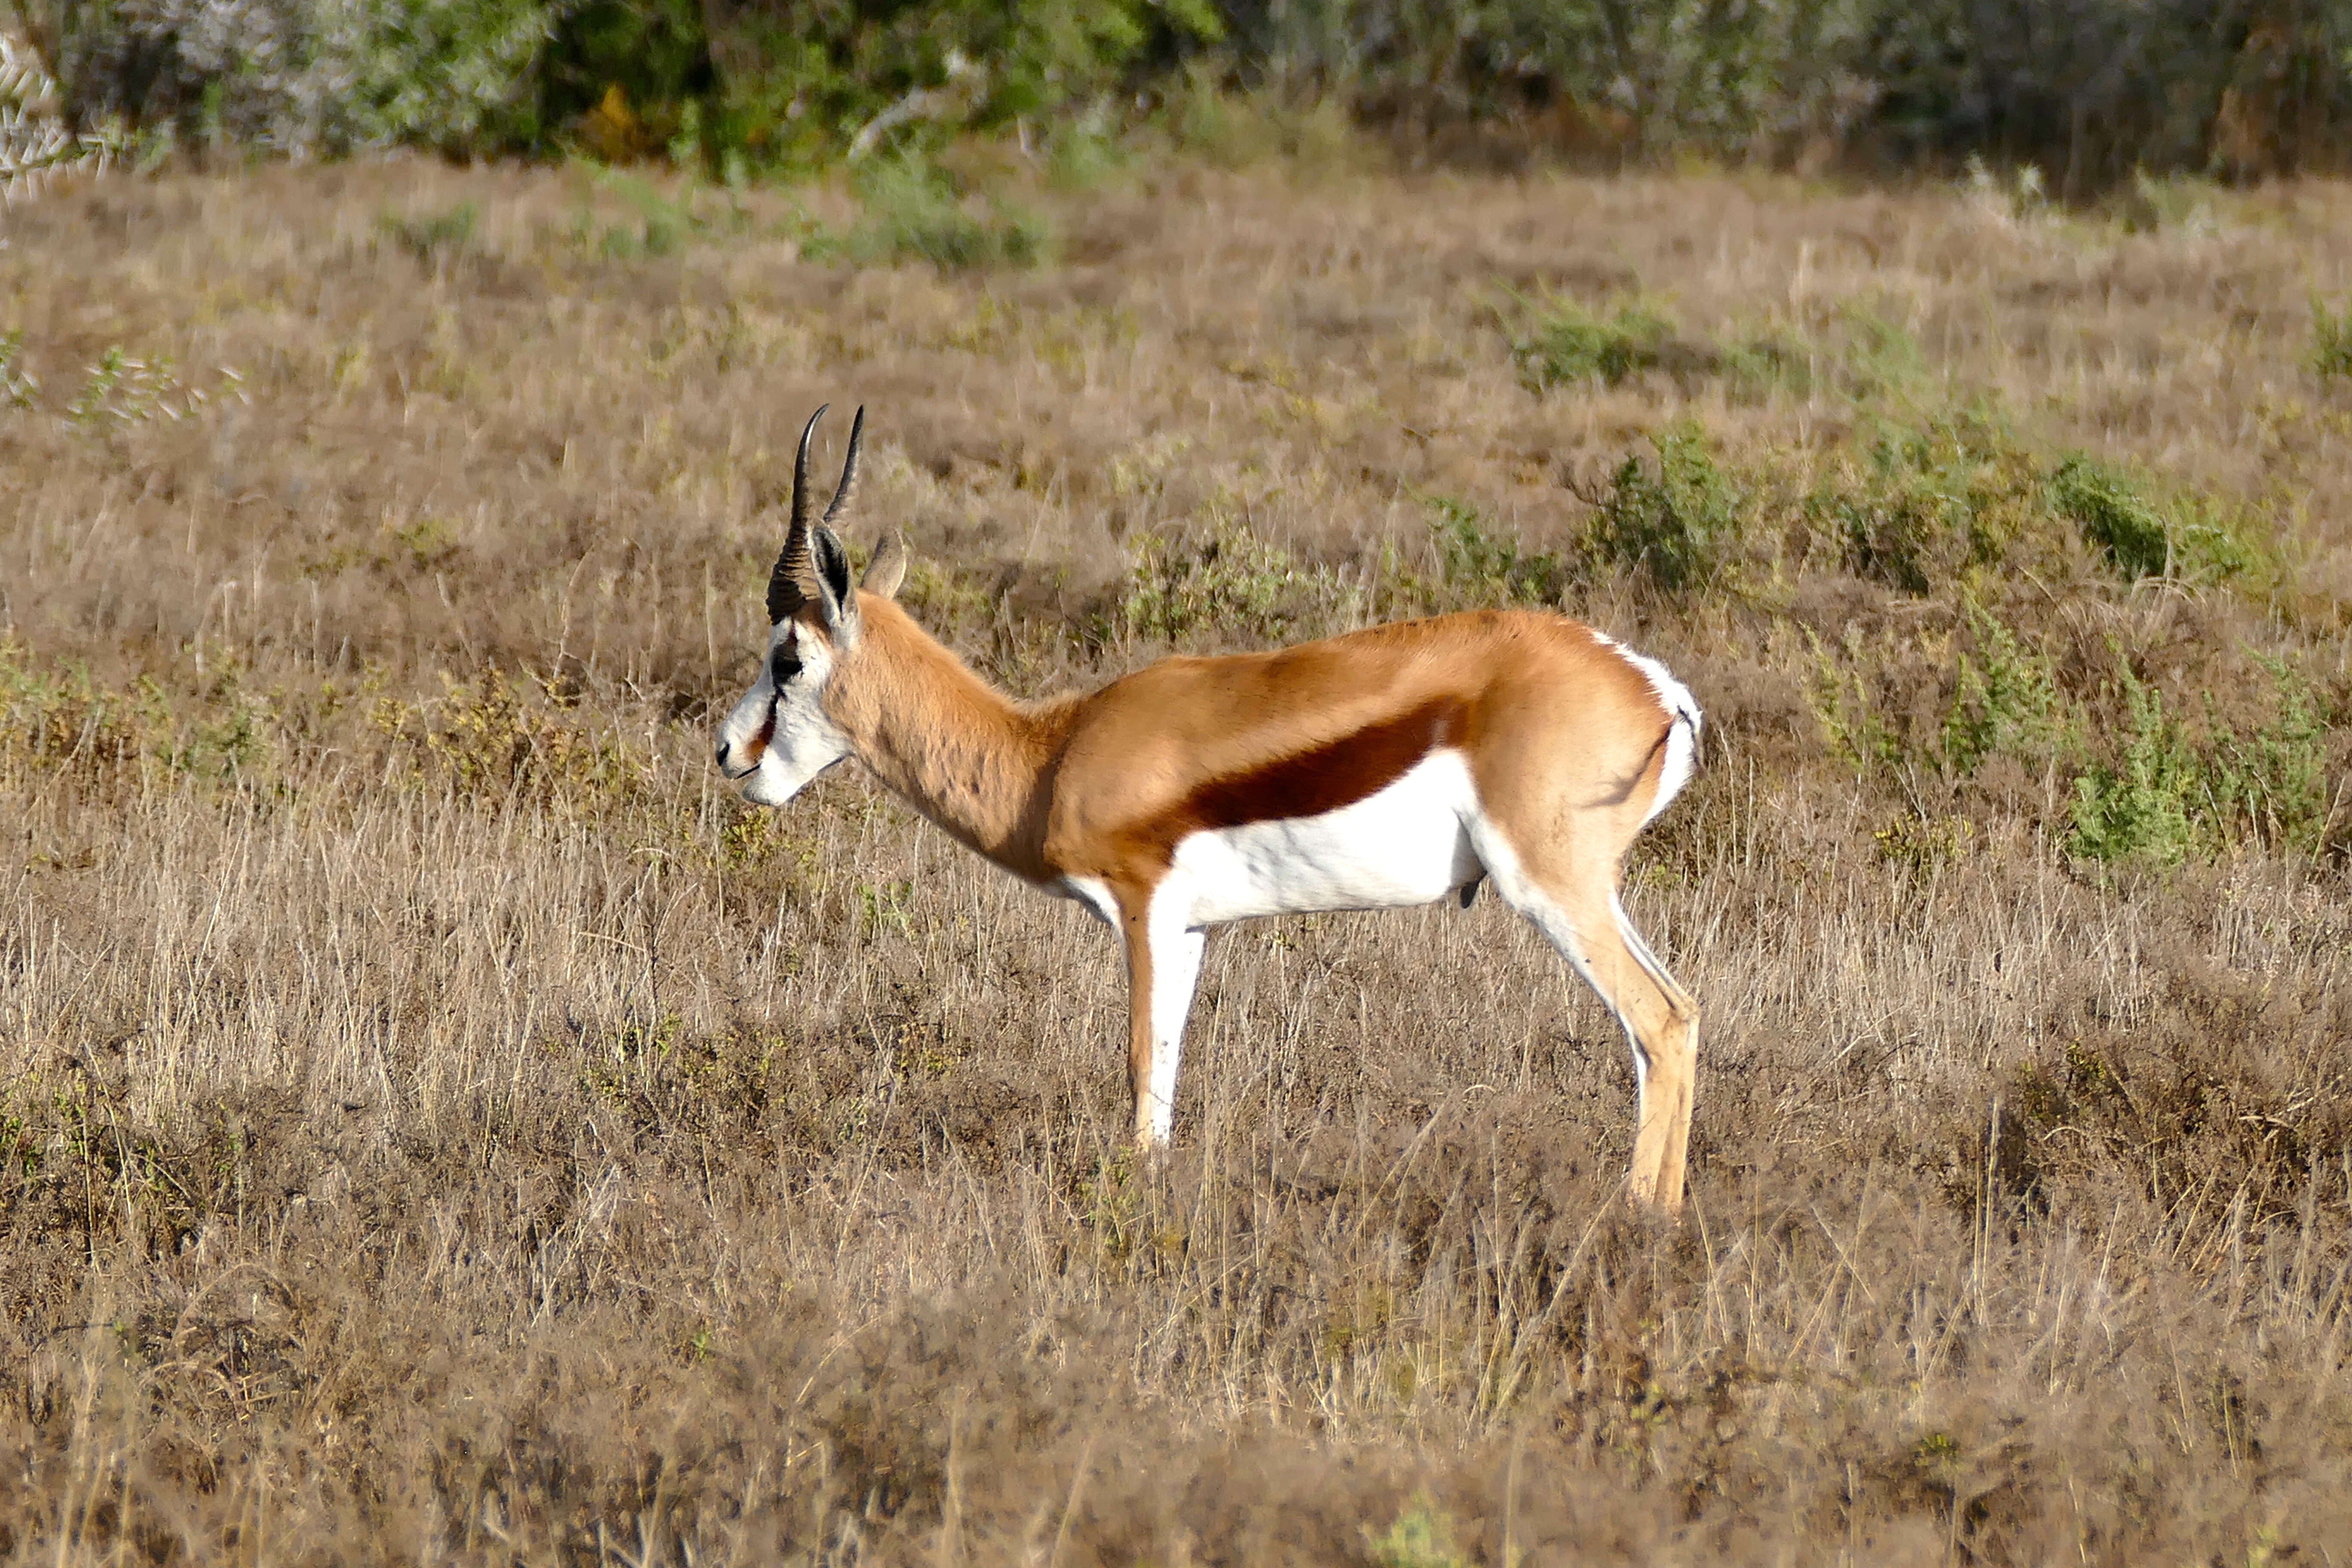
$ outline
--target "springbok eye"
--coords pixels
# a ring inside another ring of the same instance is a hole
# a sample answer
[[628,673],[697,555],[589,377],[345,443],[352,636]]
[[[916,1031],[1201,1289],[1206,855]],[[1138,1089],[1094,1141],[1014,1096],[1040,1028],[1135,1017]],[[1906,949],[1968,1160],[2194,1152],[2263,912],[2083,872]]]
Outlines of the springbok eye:
[[772,658],[772,672],[773,684],[780,689],[800,673],[803,664],[791,644],[778,646]]

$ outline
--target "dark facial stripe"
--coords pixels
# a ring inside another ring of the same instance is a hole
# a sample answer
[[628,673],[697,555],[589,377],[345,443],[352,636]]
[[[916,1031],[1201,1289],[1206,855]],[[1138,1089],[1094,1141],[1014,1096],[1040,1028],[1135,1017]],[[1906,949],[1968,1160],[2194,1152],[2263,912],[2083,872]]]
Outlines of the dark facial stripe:
[[1365,799],[1392,783],[1435,749],[1465,741],[1468,726],[1468,706],[1456,697],[1432,700],[1398,717],[1328,743],[1202,785],[1169,815],[1145,826],[1141,836],[1165,855],[1186,835],[1260,822],[1318,816]]

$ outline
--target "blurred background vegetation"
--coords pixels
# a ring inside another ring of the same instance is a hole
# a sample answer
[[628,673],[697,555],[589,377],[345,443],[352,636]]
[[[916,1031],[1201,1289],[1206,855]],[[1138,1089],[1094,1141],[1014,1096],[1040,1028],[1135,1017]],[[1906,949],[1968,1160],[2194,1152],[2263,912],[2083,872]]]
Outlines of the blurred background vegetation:
[[0,16],[54,79],[57,113],[78,134],[115,126],[149,159],[188,145],[314,156],[394,143],[468,158],[586,153],[611,160],[668,159],[737,179],[933,144],[969,132],[1011,132],[1028,149],[1059,154],[1145,122],[1213,141],[1220,105],[1237,94],[1346,117],[1417,154],[1488,160],[1550,156],[1606,163],[1693,156],[1820,170],[2033,166],[2054,196],[2086,197],[2145,172],[2246,179],[2345,163],[2351,0],[0,0]]

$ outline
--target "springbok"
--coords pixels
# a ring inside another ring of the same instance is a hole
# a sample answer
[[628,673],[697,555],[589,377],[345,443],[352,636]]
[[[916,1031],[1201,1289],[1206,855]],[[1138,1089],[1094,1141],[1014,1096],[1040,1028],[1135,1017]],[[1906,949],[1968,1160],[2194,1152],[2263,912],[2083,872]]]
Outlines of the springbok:
[[1465,908],[1482,878],[1538,930],[1615,1013],[1632,1039],[1640,1093],[1630,1191],[1665,1211],[1680,1204],[1696,1076],[1696,1008],[1630,923],[1617,894],[1622,859],[1634,838],[1691,777],[1704,721],[1692,695],[1662,667],[1580,623],[1545,613],[1486,611],[1383,626],[1276,651],[1163,660],[1094,691],[1020,705],[991,688],[894,603],[907,560],[896,530],[887,531],[857,584],[834,525],[853,496],[865,418],[858,411],[838,489],[813,529],[807,466],[821,408],[804,429],[795,466],[790,530],[767,586],[770,644],[757,680],[719,728],[716,763],[753,805],[782,805],[825,769],[852,755],[949,835],[1034,887],[1080,902],[1122,936],[1131,988],[1129,1067],[1137,1142],[1154,1149],[1170,1137],[1179,1054],[1209,926],[1260,915],[1422,905],[1458,891]]

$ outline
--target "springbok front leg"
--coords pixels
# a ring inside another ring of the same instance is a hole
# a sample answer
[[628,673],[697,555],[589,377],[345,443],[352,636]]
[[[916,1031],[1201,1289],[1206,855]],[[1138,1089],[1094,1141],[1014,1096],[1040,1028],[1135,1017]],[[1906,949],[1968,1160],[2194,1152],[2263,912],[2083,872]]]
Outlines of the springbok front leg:
[[1181,1041],[1197,982],[1205,943],[1204,931],[1186,929],[1186,912],[1174,890],[1163,883],[1156,896],[1120,897],[1121,926],[1130,981],[1130,1079],[1134,1110],[1134,1136],[1139,1149],[1163,1148],[1171,1136]]

